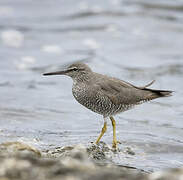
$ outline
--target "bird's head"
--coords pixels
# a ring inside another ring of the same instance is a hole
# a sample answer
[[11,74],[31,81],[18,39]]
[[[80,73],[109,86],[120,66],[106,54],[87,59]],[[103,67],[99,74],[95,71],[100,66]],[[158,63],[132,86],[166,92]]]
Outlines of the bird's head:
[[46,73],[42,74],[45,76],[52,75],[65,75],[69,76],[74,80],[82,80],[86,79],[87,81],[88,76],[92,71],[86,64],[82,63],[75,63],[71,65],[66,68],[65,70],[53,72]]

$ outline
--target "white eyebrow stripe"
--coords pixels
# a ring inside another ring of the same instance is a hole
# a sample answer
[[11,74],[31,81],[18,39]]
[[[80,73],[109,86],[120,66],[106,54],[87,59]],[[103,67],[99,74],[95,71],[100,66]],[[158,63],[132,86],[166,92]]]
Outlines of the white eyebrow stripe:
[[70,68],[67,69],[70,70],[79,69],[76,67],[72,67]]

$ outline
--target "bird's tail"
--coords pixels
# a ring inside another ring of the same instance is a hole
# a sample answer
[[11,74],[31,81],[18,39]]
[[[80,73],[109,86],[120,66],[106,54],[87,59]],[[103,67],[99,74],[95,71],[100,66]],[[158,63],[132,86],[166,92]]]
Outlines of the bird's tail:
[[154,89],[144,88],[144,90],[152,92],[151,95],[151,97],[152,99],[162,97],[167,97],[172,96],[173,91],[167,90],[158,90]]
[[153,99],[161,97],[167,97],[172,96],[173,91],[167,90],[161,90],[146,88],[152,85],[155,81],[154,79],[153,81],[146,85],[142,87],[138,87],[139,89],[144,90],[150,92],[149,94],[148,92],[147,99]]

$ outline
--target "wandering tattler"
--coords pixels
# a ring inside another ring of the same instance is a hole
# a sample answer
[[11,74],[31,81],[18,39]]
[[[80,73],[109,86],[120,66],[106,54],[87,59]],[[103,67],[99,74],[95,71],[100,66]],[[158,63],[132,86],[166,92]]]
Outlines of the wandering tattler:
[[87,108],[99,114],[103,115],[104,119],[104,124],[100,134],[96,142],[97,145],[107,129],[107,118],[109,117],[112,123],[113,129],[113,139],[112,148],[116,148],[118,142],[116,138],[116,123],[113,116],[117,114],[128,110],[132,108],[136,105],[161,97],[171,96],[172,91],[151,89],[148,88],[154,81],[142,87],[138,87],[124,81],[104,75],[93,72],[86,64],[80,63],[75,63],[71,65],[65,70],[63,71],[52,72],[43,74],[44,75],[65,75],[69,76],[73,79],[73,83],[72,90],[73,95],[78,102]]

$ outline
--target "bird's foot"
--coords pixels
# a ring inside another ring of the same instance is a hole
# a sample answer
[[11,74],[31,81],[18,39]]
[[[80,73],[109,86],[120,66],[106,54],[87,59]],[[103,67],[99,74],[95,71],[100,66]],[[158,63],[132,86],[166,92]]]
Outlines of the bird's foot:
[[122,144],[118,139],[117,142],[118,144]]
[[112,144],[112,148],[117,149],[117,144],[121,144],[121,142],[117,140],[113,140]]

